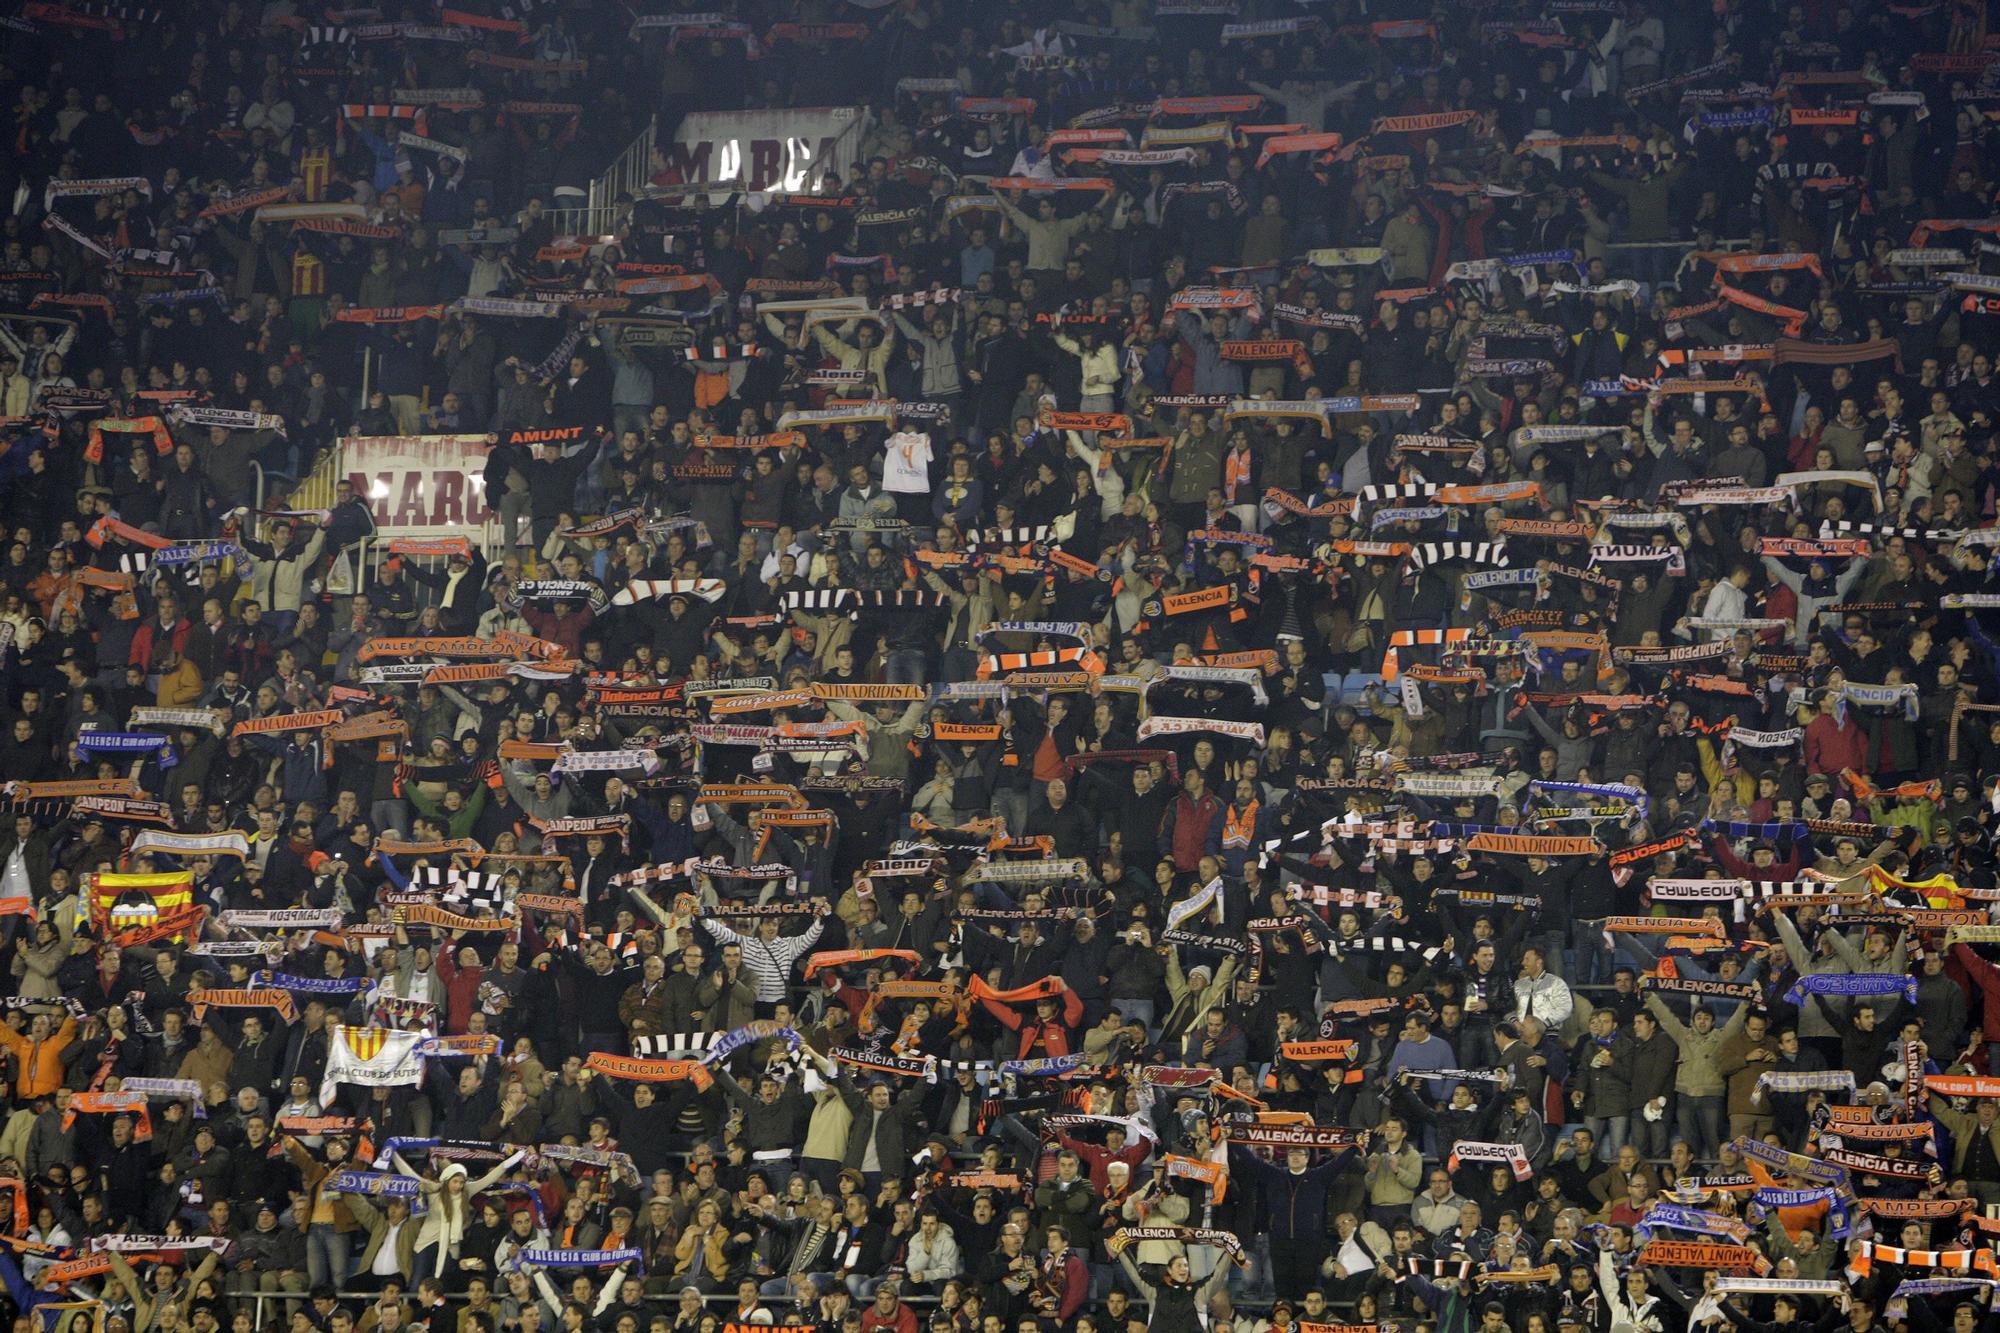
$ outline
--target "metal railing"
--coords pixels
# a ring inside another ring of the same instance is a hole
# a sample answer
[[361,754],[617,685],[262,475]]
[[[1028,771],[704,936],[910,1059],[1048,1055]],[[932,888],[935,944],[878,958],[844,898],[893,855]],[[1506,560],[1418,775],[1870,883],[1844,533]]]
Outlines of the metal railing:
[[[308,1299],[305,1293],[260,1292],[225,1295],[225,1302],[254,1301],[252,1319],[254,1328],[263,1329],[279,1326],[266,1323],[266,1303],[299,1304]],[[380,1292],[362,1291],[342,1291],[336,1293],[336,1300],[350,1308],[374,1304],[382,1298]],[[641,1305],[650,1311],[669,1309],[678,1302],[678,1290],[670,1294],[644,1296]],[[736,1299],[732,1285],[731,1292],[706,1294],[701,1297],[704,1306],[717,1308],[734,1306]],[[901,1296],[902,1303],[917,1309],[924,1309],[939,1304],[935,1295],[909,1293]],[[770,1297],[763,1302],[781,1317],[783,1309],[793,1303],[790,1297]],[[448,1305],[463,1304],[467,1298],[462,1294],[446,1293],[444,1299]],[[407,1292],[413,1295],[415,1283],[410,1281]],[[758,1278],[759,1283],[770,1279]]]
[[291,493],[293,507],[304,509],[324,509],[333,507],[336,494],[336,484],[344,475],[344,449],[337,439],[318,458],[306,476],[293,487]]
[[652,176],[652,157],[656,143],[658,125],[657,116],[652,116],[641,131],[600,176],[590,183],[586,204],[551,207],[550,214],[553,226],[559,235],[612,235],[624,220],[631,199],[638,197],[646,188]]

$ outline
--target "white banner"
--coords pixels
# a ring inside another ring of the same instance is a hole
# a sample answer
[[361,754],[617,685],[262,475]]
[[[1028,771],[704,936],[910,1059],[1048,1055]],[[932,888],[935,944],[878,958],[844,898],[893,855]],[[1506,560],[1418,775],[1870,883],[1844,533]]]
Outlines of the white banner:
[[131,845],[130,852],[134,857],[151,852],[164,852],[174,856],[195,856],[208,857],[229,855],[245,860],[251,851],[246,835],[237,831],[208,834],[186,834],[150,829],[141,832]]
[[844,181],[855,164],[866,115],[857,107],[819,107],[688,114],[681,122],[673,142],[662,146],[666,167],[654,182],[662,184],[708,183],[734,190],[792,193],[820,193],[822,181],[830,171]]
[[339,1083],[351,1083],[367,1087],[419,1085],[423,1077],[424,1061],[416,1047],[429,1033],[374,1027],[329,1026],[328,1056],[320,1096],[321,1105],[332,1107]]
[[484,473],[489,448],[486,435],[437,435],[433,436],[356,436],[342,440],[343,470],[358,495],[366,498],[381,536],[435,536],[448,531],[466,531],[480,527],[492,516],[484,495]]

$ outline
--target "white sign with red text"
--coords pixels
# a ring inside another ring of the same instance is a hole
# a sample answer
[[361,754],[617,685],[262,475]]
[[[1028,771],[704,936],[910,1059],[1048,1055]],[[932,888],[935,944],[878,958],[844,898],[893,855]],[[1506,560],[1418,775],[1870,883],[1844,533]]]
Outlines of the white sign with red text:
[[380,536],[436,535],[446,530],[479,529],[492,515],[484,495],[484,475],[490,444],[486,435],[436,435],[428,436],[356,436],[343,440],[343,473],[369,505]]

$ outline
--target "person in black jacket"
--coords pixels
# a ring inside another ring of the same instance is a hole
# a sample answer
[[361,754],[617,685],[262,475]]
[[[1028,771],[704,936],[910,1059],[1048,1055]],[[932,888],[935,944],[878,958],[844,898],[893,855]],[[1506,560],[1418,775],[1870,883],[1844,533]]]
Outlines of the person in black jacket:
[[[1256,1181],[1261,1188],[1268,1222],[1273,1282],[1279,1292],[1302,1292],[1317,1284],[1320,1266],[1327,1253],[1326,1210],[1329,1190],[1354,1153],[1351,1147],[1332,1154],[1317,1166],[1309,1166],[1310,1149],[1295,1146],[1286,1149],[1286,1165],[1283,1169],[1266,1162],[1242,1145],[1230,1144],[1231,1169]],[[1155,1300],[1155,1328],[1162,1307]]]
[[618,1140],[632,1156],[636,1168],[646,1176],[674,1162],[676,1144],[685,1145],[685,1137],[674,1134],[674,1117],[666,1100],[655,1096],[653,1084],[635,1083],[628,1094],[613,1077],[601,1076],[594,1069],[584,1068],[577,1074],[578,1080],[592,1087],[616,1124]]
[[1047,835],[1052,839],[1055,856],[1061,858],[1086,856],[1096,849],[1097,825],[1094,816],[1071,802],[1068,784],[1059,778],[1048,783],[1044,789],[1045,801],[1028,814],[1024,831],[1027,836]]
[[529,502],[534,545],[539,550],[558,525],[562,515],[571,511],[576,485],[602,448],[606,436],[601,430],[587,433],[584,441],[574,453],[565,454],[563,443],[547,441],[540,446],[540,457],[520,467],[530,487]]
[[[1193,1281],[1187,1256],[1176,1255],[1164,1266],[1148,1265],[1142,1273],[1126,1253],[1131,1238],[1122,1232],[1113,1236],[1106,1246],[1149,1302],[1151,1313],[1148,1325],[1149,1333],[1202,1333],[1201,1313],[1214,1293],[1222,1288],[1231,1269],[1219,1262],[1212,1273],[1198,1285]],[[1249,1256],[1241,1251],[1233,1257],[1238,1266],[1248,1267]],[[1305,1290],[1304,1286],[1289,1289],[1280,1284],[1279,1290]]]
[[492,603],[485,595],[487,563],[477,548],[469,548],[466,552],[450,554],[443,570],[430,569],[418,562],[404,565],[412,580],[436,591],[440,623],[448,634],[458,636],[473,634],[480,614]]

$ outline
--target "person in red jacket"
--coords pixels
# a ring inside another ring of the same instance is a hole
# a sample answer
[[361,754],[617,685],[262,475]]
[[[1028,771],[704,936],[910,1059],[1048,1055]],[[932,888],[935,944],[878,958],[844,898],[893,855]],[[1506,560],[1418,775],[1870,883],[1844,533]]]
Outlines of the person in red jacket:
[[1087,1297],[1090,1281],[1088,1269],[1083,1259],[1072,1246],[1068,1230],[1057,1224],[1046,1229],[1046,1248],[1038,1262],[1035,1287],[1030,1299],[1041,1318],[1067,1328]]
[[1080,1023],[1083,1013],[1083,1002],[1075,992],[1057,978],[1048,978],[1061,989],[1055,994],[1041,996],[1035,1000],[1035,1016],[1031,1020],[1005,1000],[975,991],[985,1008],[1003,1025],[1019,1033],[1018,1059],[1065,1056],[1074,1049],[1070,1031]]
[[548,610],[525,602],[518,607],[519,613],[537,637],[562,645],[570,659],[580,656],[582,639],[596,617],[592,607],[565,600],[557,600]]
[[1207,850],[1210,831],[1222,817],[1225,807],[1219,799],[1206,790],[1205,783],[1199,771],[1190,770],[1185,778],[1182,792],[1168,807],[1162,821],[1161,838],[1168,847],[1177,870],[1183,873],[1194,873]]
[[181,616],[178,600],[170,594],[164,594],[158,599],[156,616],[142,624],[134,633],[128,653],[128,664],[139,667],[150,676],[157,675],[163,658],[168,654],[180,655],[185,653],[194,622]]
[[1805,767],[1808,772],[1837,776],[1844,770],[1866,772],[1867,736],[1853,718],[1837,712],[1838,697],[1832,690],[1822,694],[1819,701],[1820,714],[1807,726],[1805,738]]
[[465,1033],[478,1002],[478,990],[484,976],[484,969],[475,948],[467,946],[454,951],[446,946],[437,950],[437,969],[446,991],[445,1035],[457,1035]]
[[1076,1138],[1061,1130],[1057,1130],[1055,1136],[1060,1146],[1073,1152],[1086,1167],[1094,1190],[1102,1194],[1109,1189],[1109,1167],[1114,1161],[1123,1163],[1132,1170],[1148,1158],[1152,1145],[1145,1137],[1128,1143],[1124,1124],[1113,1123],[1106,1126],[1106,1141],[1101,1145]]
[[1969,944],[1957,944],[1950,947],[1948,973],[1963,986],[1969,983],[1981,1002],[1980,1031],[1987,1045],[1987,1070],[1989,1074],[2000,1068],[2000,968],[1978,955]]
[[1711,852],[1725,874],[1739,879],[1784,881],[1796,879],[1803,868],[1804,862],[1797,844],[1791,844],[1788,856],[1782,861],[1778,860],[1775,846],[1768,841],[1758,840],[1752,844],[1751,859],[1746,861],[1736,855],[1725,837],[1718,835],[1711,840]]
[[875,1298],[861,1313],[861,1333],[874,1333],[878,1330],[884,1330],[888,1333],[917,1333],[918,1325],[913,1309],[901,1302],[898,1284],[892,1280],[885,1282],[875,1290]]

